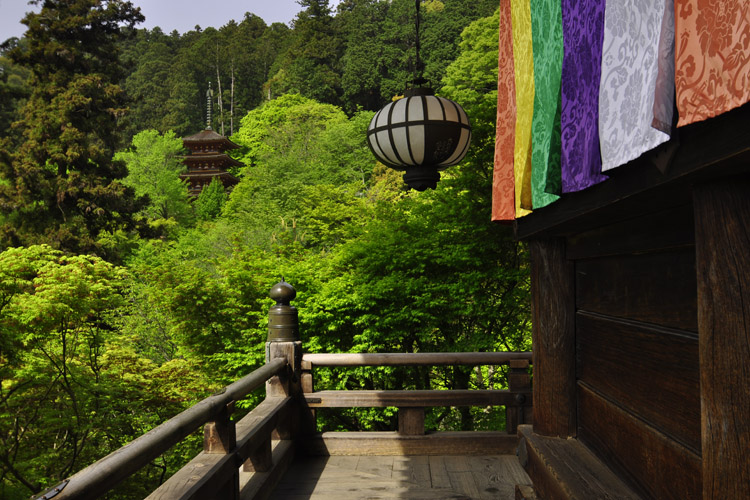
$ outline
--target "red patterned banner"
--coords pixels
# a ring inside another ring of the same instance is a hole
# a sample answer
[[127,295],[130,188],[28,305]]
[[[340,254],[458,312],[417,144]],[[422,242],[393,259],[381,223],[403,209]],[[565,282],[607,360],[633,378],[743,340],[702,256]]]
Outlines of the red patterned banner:
[[501,0],[500,5],[498,94],[498,100],[494,164],[492,221],[511,221],[515,219],[514,156],[516,109],[515,86],[515,77],[513,57],[513,42],[510,0]]
[[676,70],[676,92],[680,126],[707,119],[728,111],[750,101],[750,2],[746,0],[675,0]]

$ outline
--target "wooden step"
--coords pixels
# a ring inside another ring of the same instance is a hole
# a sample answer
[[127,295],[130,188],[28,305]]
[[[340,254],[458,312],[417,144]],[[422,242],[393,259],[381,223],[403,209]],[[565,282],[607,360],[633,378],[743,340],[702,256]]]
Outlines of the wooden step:
[[547,500],[589,500],[593,499],[608,500],[638,500],[642,499],[587,448],[576,439],[568,439],[545,437],[534,434],[532,426],[524,425],[517,428],[520,437],[518,455],[522,465],[528,473],[539,496]]

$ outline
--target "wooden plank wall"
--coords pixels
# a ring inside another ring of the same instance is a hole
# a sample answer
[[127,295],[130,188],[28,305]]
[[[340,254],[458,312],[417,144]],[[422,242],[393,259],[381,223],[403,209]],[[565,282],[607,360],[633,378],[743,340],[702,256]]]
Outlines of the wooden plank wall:
[[695,251],[692,206],[686,205],[603,227],[567,238],[566,256],[575,267],[575,306],[577,437],[647,498],[701,498],[701,423]]

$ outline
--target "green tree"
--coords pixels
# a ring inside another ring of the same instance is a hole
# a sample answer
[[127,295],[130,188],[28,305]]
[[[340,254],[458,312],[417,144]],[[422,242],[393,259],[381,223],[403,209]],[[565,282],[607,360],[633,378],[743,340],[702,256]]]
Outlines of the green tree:
[[342,69],[342,82],[344,108],[351,113],[359,107],[369,110],[377,110],[387,101],[381,94],[382,77],[389,72],[383,57],[383,51],[390,51],[391,47],[384,47],[381,38],[382,24],[390,4],[377,0],[347,0],[339,4],[336,20],[339,25],[346,42],[346,47],[341,61]]
[[275,77],[277,81],[274,90],[275,95],[293,92],[324,103],[340,105],[340,76],[339,61],[342,49],[341,40],[336,30],[328,0],[299,0],[298,3],[304,8],[294,20],[292,37],[288,48],[284,55],[280,56],[280,68]]
[[[23,498],[59,481],[121,446],[177,413],[215,388],[209,384],[192,361],[179,358],[155,361],[137,352],[133,332],[120,334],[117,327],[123,314],[130,312],[124,291],[132,279],[125,270],[93,256],[66,256],[46,245],[8,249],[0,254],[0,380],[0,490],[5,498]],[[114,498],[142,498],[195,453],[196,440],[192,440],[164,455],[126,484]]]
[[124,165],[111,159],[118,145],[118,118],[125,112],[123,92],[118,85],[124,75],[124,68],[119,64],[117,42],[132,31],[126,29],[143,20],[143,15],[129,2],[116,0],[32,1],[42,6],[40,12],[27,14],[23,21],[28,27],[25,37],[28,44],[9,50],[7,55],[13,63],[31,69],[29,82],[32,91],[21,112],[21,145],[13,150],[6,139],[0,145],[5,154],[0,157],[0,175],[7,183],[0,187],[0,208],[5,216],[0,232],[0,241],[3,246],[44,242],[69,251],[107,253],[98,241],[103,235],[119,230],[131,231],[137,228],[132,216],[140,207],[131,191],[118,180],[125,176]]
[[306,188],[321,184],[338,185],[353,183],[352,193],[364,192],[375,162],[365,143],[366,128],[373,113],[359,113],[349,120],[339,107],[323,104],[295,94],[287,94],[271,101],[247,114],[233,139],[244,148],[244,155],[241,159],[246,165],[241,182],[233,189],[224,213],[249,238],[260,245],[268,245],[277,235],[299,239],[297,220],[301,215],[300,206],[306,196]]
[[123,271],[95,257],[83,256],[66,257],[47,246],[33,246],[28,248],[10,249],[0,254],[1,286],[4,307],[0,311],[0,322],[4,339],[0,370],[2,385],[0,429],[0,463],[6,480],[24,485],[32,494],[38,492],[47,480],[61,479],[81,466],[81,457],[90,457],[91,417],[101,403],[101,395],[96,388],[101,370],[101,356],[107,333],[106,313],[121,304],[117,289]]
[[226,195],[223,184],[217,178],[213,178],[210,184],[202,190],[200,194],[194,203],[195,213],[200,220],[208,220],[215,219],[221,212],[226,200]]
[[149,219],[173,219],[182,224],[190,223],[192,216],[187,185],[179,176],[186,168],[180,157],[183,150],[182,141],[171,130],[162,135],[155,130],[144,130],[133,137],[130,149],[116,153],[114,157],[115,161],[122,161],[127,165],[128,175],[122,182],[135,191],[136,196],[148,197],[149,203],[142,211]]
[[[121,42],[123,54],[122,59],[134,68],[123,81],[122,86],[129,99],[130,112],[125,123],[124,137],[128,140],[138,132],[145,129],[154,129],[164,132],[171,129],[175,129],[183,123],[178,120],[171,121],[175,116],[174,102],[172,98],[172,88],[170,84],[174,76],[173,62],[175,58],[178,40],[165,34],[157,27],[152,30],[137,30],[133,38]],[[179,111],[184,112],[184,107],[179,107]]]
[[12,134],[11,126],[12,122],[16,120],[18,110],[30,93],[30,89],[27,82],[29,75],[29,71],[25,68],[13,64],[5,54],[10,50],[23,42],[16,38],[12,38],[5,41],[0,47],[0,137],[4,137]]

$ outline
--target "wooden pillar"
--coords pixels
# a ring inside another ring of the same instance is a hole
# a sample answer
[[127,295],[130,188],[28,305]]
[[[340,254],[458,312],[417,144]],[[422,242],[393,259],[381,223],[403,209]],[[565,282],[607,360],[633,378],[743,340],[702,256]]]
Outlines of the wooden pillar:
[[696,187],[694,193],[699,340],[702,441],[703,498],[750,498],[750,391],[750,258],[750,178],[746,177],[720,181]]
[[561,239],[542,239],[529,241],[531,261],[533,366],[534,370],[533,397],[534,415],[534,433],[547,436],[572,437],[576,435],[575,307],[575,288],[574,265],[565,258],[565,242]]

